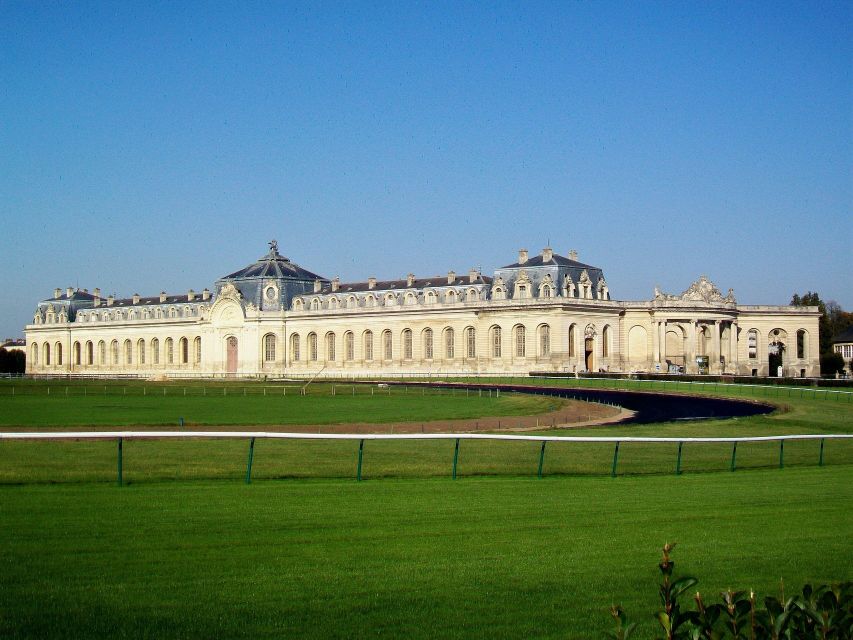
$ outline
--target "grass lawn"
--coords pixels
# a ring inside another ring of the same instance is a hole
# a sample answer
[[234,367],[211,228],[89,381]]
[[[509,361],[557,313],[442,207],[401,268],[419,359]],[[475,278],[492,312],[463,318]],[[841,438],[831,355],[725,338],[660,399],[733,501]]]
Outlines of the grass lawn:
[[620,601],[642,625],[638,638],[653,637],[658,550],[664,541],[678,541],[676,571],[698,575],[702,592],[713,598],[724,587],[755,588],[761,594],[776,593],[780,577],[790,589],[803,583],[849,579],[853,573],[852,466],[626,478],[577,477],[390,480],[358,483],[349,480],[261,481],[248,485],[217,481],[139,484],[123,488],[101,484],[0,487],[0,638],[360,637],[597,638],[610,624],[607,608]]

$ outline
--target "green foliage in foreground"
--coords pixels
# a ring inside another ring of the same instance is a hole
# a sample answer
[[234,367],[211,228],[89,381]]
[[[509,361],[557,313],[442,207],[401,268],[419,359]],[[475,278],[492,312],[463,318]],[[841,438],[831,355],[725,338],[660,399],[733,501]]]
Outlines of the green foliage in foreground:
[[[815,588],[808,584],[803,587],[800,593],[785,597],[783,582],[780,597],[765,596],[763,608],[758,602],[755,592],[726,590],[720,593],[721,603],[709,603],[697,590],[693,596],[695,607],[691,610],[682,607],[682,599],[689,598],[698,580],[691,576],[675,577],[672,554],[675,544],[665,543],[659,568],[662,579],[659,590],[661,608],[655,616],[662,630],[664,640],[722,639],[739,640],[847,640],[853,637],[853,582],[839,583],[831,586],[821,585]],[[630,640],[638,623],[630,623],[623,608],[615,604],[611,609],[611,615],[616,621],[616,629],[607,633],[607,637],[617,640]]]
[[[104,484],[0,486],[0,638],[273,637],[599,638],[609,626],[608,609],[616,601],[630,611],[654,611],[656,572],[648,561],[663,539],[680,540],[682,570],[700,576],[709,593],[740,584],[761,594],[777,594],[780,576],[789,584],[828,583],[848,579],[853,571],[853,519],[848,515],[853,493],[853,466],[625,478],[564,477],[357,481],[291,481],[146,483],[120,488]],[[650,616],[640,619],[634,638],[651,638],[657,624]]]
[[457,419],[474,419],[484,416],[515,416],[545,413],[558,408],[563,402],[555,398],[504,393],[498,397],[464,390],[391,387],[382,389],[372,385],[310,385],[307,395],[301,395],[299,386],[274,386],[261,384],[173,383],[164,384],[133,382],[97,384],[89,381],[11,382],[0,383],[0,426],[31,427],[102,426],[177,426],[181,417],[187,426],[214,425],[307,425],[355,422],[386,423]]

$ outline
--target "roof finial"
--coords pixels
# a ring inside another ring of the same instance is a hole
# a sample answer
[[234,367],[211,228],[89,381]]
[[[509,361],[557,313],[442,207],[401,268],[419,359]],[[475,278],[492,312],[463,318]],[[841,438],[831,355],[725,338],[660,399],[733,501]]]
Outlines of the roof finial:
[[278,254],[278,245],[277,240],[273,239],[268,243],[270,247],[270,253],[273,257],[274,256]]

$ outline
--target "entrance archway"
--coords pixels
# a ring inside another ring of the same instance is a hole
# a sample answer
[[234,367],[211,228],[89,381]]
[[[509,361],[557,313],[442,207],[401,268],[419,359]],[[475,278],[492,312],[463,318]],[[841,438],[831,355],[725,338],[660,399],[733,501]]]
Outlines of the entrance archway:
[[585,345],[585,366],[587,371],[593,371],[594,361],[594,343],[593,338],[586,338],[584,343]]
[[783,365],[783,353],[785,346],[782,342],[773,342],[768,345],[768,354],[769,370],[768,375],[771,377],[781,377],[780,369]]
[[238,341],[236,337],[231,336],[226,339],[226,372],[229,374],[236,374],[238,363]]

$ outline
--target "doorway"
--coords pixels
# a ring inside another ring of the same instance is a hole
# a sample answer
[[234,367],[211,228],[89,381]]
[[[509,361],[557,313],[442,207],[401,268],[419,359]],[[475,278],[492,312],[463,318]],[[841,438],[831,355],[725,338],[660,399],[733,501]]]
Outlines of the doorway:
[[237,338],[232,336],[232,337],[227,338],[226,357],[226,372],[230,375],[236,374],[238,362],[238,343]]
[[585,338],[585,366],[588,371],[592,372],[594,363],[594,349],[593,342],[594,342],[592,338]]
[[780,342],[773,342],[768,346],[769,377],[781,377],[781,368],[783,364],[783,358],[784,344]]

